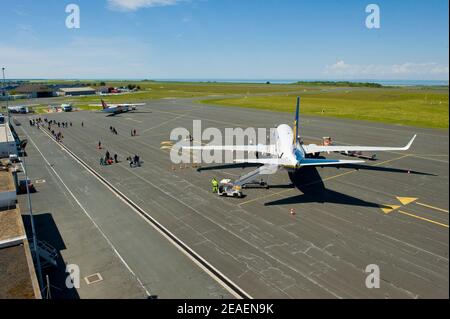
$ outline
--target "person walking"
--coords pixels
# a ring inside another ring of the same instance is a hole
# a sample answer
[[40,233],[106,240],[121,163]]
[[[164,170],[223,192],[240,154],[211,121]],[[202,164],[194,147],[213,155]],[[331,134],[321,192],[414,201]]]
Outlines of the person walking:
[[131,168],[133,167],[133,159],[131,155],[130,157],[128,157],[130,169]]

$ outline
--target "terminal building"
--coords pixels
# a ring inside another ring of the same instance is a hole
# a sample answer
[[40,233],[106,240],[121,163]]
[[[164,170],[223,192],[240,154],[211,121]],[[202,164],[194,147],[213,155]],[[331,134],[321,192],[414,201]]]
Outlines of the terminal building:
[[41,295],[29,242],[26,233],[21,213],[19,207],[16,203],[17,198],[15,182],[13,176],[13,169],[8,165],[6,160],[1,160],[0,167],[0,299],[42,299]]
[[18,155],[17,144],[13,134],[12,133],[10,126],[6,123],[5,122],[5,118],[1,113],[0,115],[0,158],[8,158],[10,154],[14,155]]
[[15,139],[8,124],[3,116],[0,116],[0,134],[0,299],[41,299],[42,297],[34,265],[32,251],[30,248],[30,243],[25,229],[21,212],[17,202],[17,194],[19,187],[18,173],[21,167],[10,162],[9,155],[18,153]]

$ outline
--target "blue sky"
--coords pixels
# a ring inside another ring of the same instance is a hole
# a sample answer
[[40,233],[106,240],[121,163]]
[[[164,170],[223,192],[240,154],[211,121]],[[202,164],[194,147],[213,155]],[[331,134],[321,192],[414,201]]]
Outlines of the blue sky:
[[[403,0],[388,1],[278,0],[75,0],[68,1],[54,0],[6,0],[1,3],[0,22],[2,37],[0,44],[0,65],[7,67],[8,76],[12,78],[127,78],[236,79],[389,79],[448,80],[449,47],[448,42],[448,0],[415,1]],[[368,29],[365,25],[367,14],[364,10],[370,2],[379,5],[381,12],[381,29]],[[65,25],[67,14],[64,9],[70,2],[80,7],[81,24],[79,29],[68,29]]]

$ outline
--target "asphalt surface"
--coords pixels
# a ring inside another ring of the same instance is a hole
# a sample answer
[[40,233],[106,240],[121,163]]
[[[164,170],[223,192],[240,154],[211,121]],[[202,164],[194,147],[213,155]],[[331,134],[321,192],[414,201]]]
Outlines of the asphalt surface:
[[[141,217],[73,159],[54,142],[36,128],[23,126],[15,127],[21,137],[28,139],[27,158],[29,177],[38,191],[32,194],[32,204],[39,239],[50,244],[59,251],[58,268],[48,267],[43,275],[49,275],[53,298],[182,298],[232,298],[233,296],[146,222]],[[65,286],[67,274],[65,270],[65,264],[76,264],[80,270],[80,287],[75,291]],[[88,284],[85,278],[99,273],[102,280],[96,283]],[[25,194],[19,199],[24,212],[29,212]]]
[[[253,168],[212,169],[205,166],[200,169],[172,166],[166,147],[171,130],[176,127],[192,128],[192,120],[201,118],[203,128],[215,127],[221,130],[228,127],[273,127],[282,123],[292,123],[293,114],[195,104],[190,100],[168,99],[150,102],[136,112],[110,117],[98,112],[78,112],[47,115],[51,119],[74,122],[72,127],[61,129],[67,146],[137,204],[254,298],[448,298],[449,189],[448,160],[448,131],[424,129],[315,117],[303,117],[300,122],[300,133],[306,142],[319,142],[323,136],[331,136],[336,144],[404,146],[416,132],[418,137],[409,152],[379,152],[376,161],[369,161],[358,168],[321,168],[304,170],[295,178],[295,188],[285,171],[270,177],[270,189],[246,189],[244,199],[221,198],[210,192],[211,177],[235,179]],[[148,250],[138,242],[152,237],[152,228],[128,221],[134,213],[124,208],[119,211],[126,216],[112,221],[103,198],[108,193],[93,181],[80,178],[81,168],[67,159],[59,162],[63,180],[75,189],[88,188],[84,195],[94,192],[99,203],[92,210],[107,221],[109,235],[133,252],[124,259],[137,267],[146,268]],[[17,117],[39,148],[47,149],[49,158],[65,156],[44,134],[28,126],[26,117]],[[381,279],[380,288],[367,289],[365,268],[373,263],[379,267]],[[117,153],[122,163],[105,167],[98,164],[106,149],[112,154]],[[130,168],[124,158],[137,153],[143,161],[142,167]],[[172,270],[159,266],[154,277],[169,278]],[[176,282],[165,290],[169,296],[187,283]],[[120,135],[110,134],[109,126],[115,127]],[[130,129],[137,129],[138,136],[130,137]],[[99,139],[105,147],[101,151],[96,148]],[[166,247],[162,240],[154,245]],[[328,158],[341,157],[331,153]],[[202,289],[201,284],[191,290]]]

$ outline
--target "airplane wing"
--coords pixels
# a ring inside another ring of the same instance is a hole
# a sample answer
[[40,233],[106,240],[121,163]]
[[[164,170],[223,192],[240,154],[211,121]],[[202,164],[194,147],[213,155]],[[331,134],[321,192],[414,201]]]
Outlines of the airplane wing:
[[[89,106],[96,107],[101,107],[104,105],[100,104],[89,104]],[[117,105],[108,105],[109,108],[113,108],[118,106]]]
[[239,159],[233,160],[237,163],[250,163],[267,165],[280,166],[289,166],[292,164],[286,160],[282,158],[264,158],[262,159]]
[[126,107],[139,106],[143,106],[147,104],[145,103],[135,103],[131,104],[120,104],[118,105]]
[[313,166],[340,165],[351,164],[362,163],[365,161],[361,160],[345,160],[325,159],[308,159],[304,158],[300,163],[300,167],[309,166]]
[[[145,103],[137,103],[133,104],[108,104],[108,108],[115,108],[120,106],[123,107],[143,106],[147,104]],[[89,104],[89,106],[94,106],[99,107],[104,105],[102,104]]]
[[252,152],[256,152],[268,154],[275,154],[275,149],[274,145],[265,145],[259,144],[257,145],[218,145],[196,146],[183,146],[182,149],[190,150],[223,151],[233,151]]
[[365,161],[361,160],[346,160],[324,159],[302,159],[299,165],[295,165],[289,161],[283,158],[268,158],[264,159],[238,159],[234,162],[241,163],[256,163],[266,165],[276,165],[282,167],[288,168],[292,168],[296,167],[297,168],[307,166],[326,166],[351,164],[362,163]]
[[370,151],[405,151],[409,149],[414,141],[417,135],[414,135],[407,145],[403,147],[383,147],[361,146],[323,146],[311,144],[302,146],[306,154],[311,154],[325,152],[347,152]]

